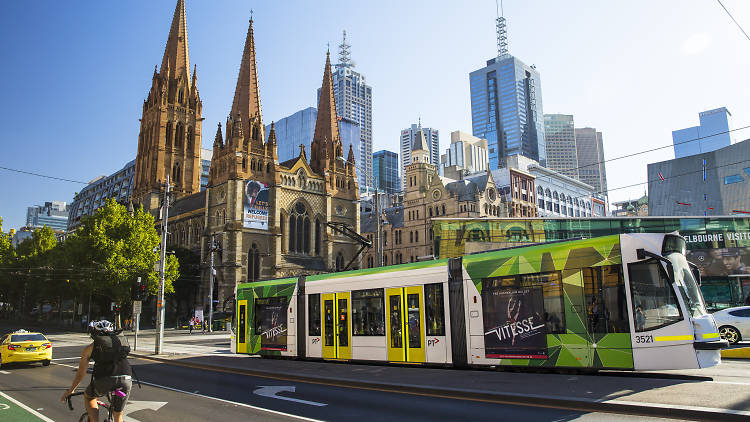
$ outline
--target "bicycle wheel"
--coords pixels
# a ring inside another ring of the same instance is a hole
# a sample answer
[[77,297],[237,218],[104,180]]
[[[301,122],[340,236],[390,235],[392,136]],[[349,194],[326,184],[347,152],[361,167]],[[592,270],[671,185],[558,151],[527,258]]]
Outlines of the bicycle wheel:
[[79,419],[79,421],[77,422],[89,422],[88,415],[86,412],[84,412]]

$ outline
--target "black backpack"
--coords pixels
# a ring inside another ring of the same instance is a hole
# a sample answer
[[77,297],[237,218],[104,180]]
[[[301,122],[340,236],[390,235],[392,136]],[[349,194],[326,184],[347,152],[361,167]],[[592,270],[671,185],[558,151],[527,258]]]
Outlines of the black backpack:
[[130,352],[129,342],[126,337],[122,334],[122,329],[111,333],[99,335],[93,335],[94,344],[94,348],[91,356],[95,363],[95,372],[98,372],[96,367],[114,369],[120,361],[125,360]]

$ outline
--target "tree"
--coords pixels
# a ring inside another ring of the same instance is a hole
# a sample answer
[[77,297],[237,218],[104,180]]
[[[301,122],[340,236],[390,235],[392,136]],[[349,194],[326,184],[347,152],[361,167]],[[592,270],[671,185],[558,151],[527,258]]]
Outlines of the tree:
[[[140,208],[131,215],[127,212],[126,207],[109,198],[104,206],[96,211],[94,215],[83,219],[81,227],[66,243],[66,251],[65,256],[69,266],[84,264],[90,267],[88,272],[84,272],[83,283],[92,290],[110,297],[112,301],[121,304],[127,303],[130,299],[132,283],[139,277],[148,282],[149,292],[154,293],[158,290],[159,272],[154,270],[159,258],[159,237],[155,228],[153,216]],[[179,277],[179,264],[174,256],[167,255],[165,275],[165,293],[173,292],[172,282]]]

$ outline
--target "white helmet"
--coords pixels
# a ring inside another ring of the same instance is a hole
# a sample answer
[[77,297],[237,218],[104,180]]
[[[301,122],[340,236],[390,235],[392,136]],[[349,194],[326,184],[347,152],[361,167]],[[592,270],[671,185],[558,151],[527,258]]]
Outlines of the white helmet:
[[106,320],[101,320],[99,321],[94,321],[92,327],[91,327],[94,332],[97,332],[102,334],[106,333],[110,333],[114,331],[114,325],[110,322]]

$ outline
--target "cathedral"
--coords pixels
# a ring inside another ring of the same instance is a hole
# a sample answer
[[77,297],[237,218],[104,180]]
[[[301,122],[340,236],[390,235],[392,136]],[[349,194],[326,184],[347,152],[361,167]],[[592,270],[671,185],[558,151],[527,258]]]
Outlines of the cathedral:
[[224,126],[219,122],[214,139],[207,188],[200,191],[202,131],[202,104],[197,85],[197,67],[190,68],[184,0],[178,0],[160,68],[155,69],[143,107],[135,168],[135,184],[131,200],[135,206],[142,206],[157,217],[157,225],[161,228],[160,208],[168,182],[172,193],[168,214],[168,244],[186,248],[200,254],[203,284],[200,296],[207,299],[210,255],[214,252],[214,301],[220,304],[231,298],[237,283],[342,270],[350,261],[352,268],[359,268],[359,259],[355,255],[361,244],[331,228],[332,223],[359,231],[359,197],[353,150],[344,151],[339,131],[332,80],[330,52],[326,56],[315,128],[310,152],[301,145],[298,157],[279,163],[273,122],[267,140],[264,135],[252,18],[250,19],[233,99]]

